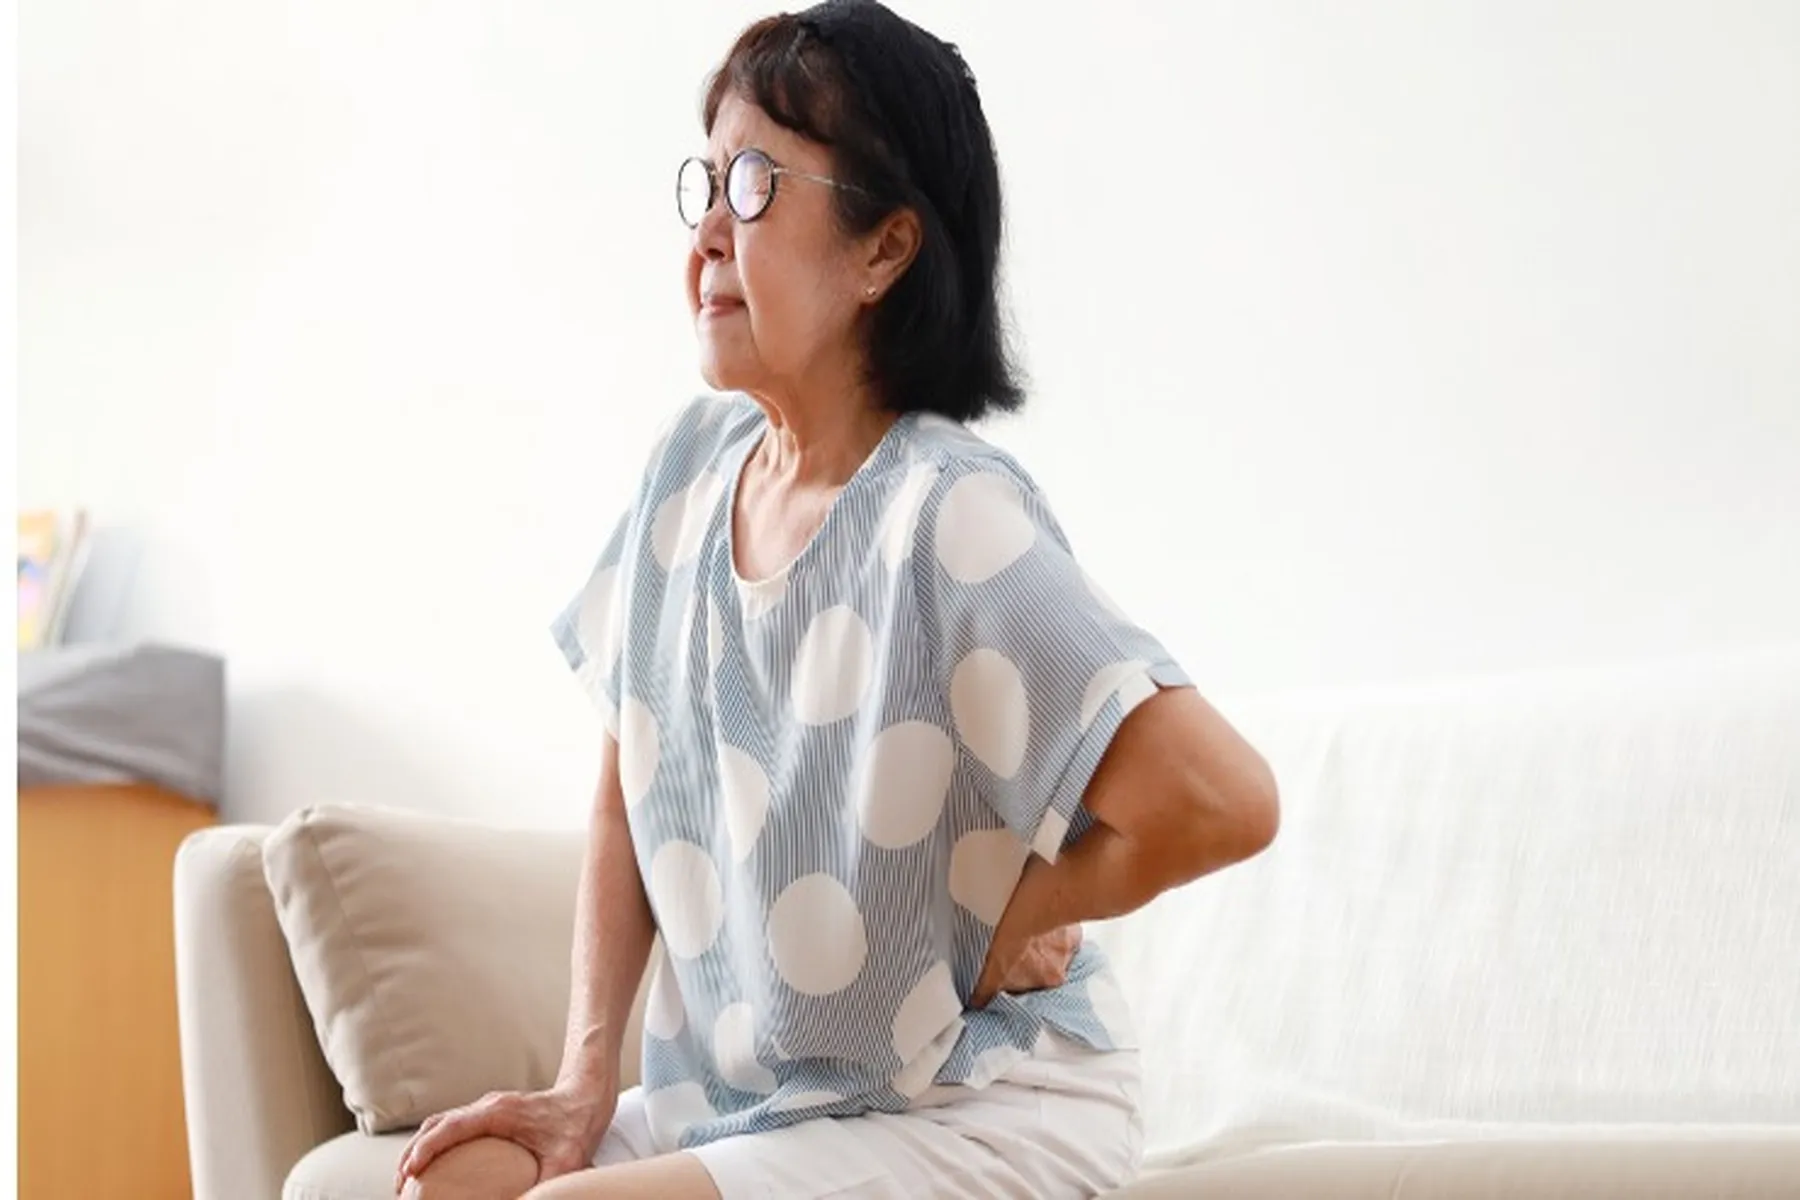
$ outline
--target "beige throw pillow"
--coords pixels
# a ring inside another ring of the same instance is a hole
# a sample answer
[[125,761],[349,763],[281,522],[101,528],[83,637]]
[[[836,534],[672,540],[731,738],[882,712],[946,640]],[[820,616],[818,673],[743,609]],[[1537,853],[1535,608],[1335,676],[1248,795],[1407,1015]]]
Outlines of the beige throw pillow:
[[[269,837],[264,846],[264,871],[320,1044],[362,1132],[374,1134],[408,1128],[434,1113],[476,1099],[488,1091],[545,1087],[558,1071],[567,1009],[574,905],[585,842],[583,831],[527,831],[398,810],[325,806],[297,812]],[[625,1067],[635,1074],[637,1046],[636,1020],[626,1034]]]

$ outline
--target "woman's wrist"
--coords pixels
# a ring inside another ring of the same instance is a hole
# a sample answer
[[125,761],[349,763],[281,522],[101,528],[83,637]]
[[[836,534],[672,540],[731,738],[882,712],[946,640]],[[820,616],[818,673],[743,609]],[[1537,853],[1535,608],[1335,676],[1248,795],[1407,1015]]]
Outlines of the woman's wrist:
[[616,1062],[609,1062],[596,1046],[577,1044],[566,1050],[554,1087],[579,1098],[597,1103],[609,1102],[616,1097],[619,1087],[619,1072]]

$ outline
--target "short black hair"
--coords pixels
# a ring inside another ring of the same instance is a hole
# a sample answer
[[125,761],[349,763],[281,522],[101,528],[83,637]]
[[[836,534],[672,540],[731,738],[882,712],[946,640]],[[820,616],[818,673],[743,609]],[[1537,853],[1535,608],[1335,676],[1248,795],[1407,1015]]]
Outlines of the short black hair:
[[961,422],[1021,408],[1025,391],[1007,345],[999,298],[1003,213],[998,161],[973,74],[958,50],[872,0],[828,0],[802,12],[768,17],[746,28],[706,84],[702,117],[709,135],[724,99],[734,94],[755,105],[780,125],[829,149],[837,177],[862,189],[834,188],[837,217],[851,236],[867,233],[899,208],[911,208],[921,220],[922,236],[915,260],[873,311],[867,334],[868,382],[881,404],[893,412],[931,411]]

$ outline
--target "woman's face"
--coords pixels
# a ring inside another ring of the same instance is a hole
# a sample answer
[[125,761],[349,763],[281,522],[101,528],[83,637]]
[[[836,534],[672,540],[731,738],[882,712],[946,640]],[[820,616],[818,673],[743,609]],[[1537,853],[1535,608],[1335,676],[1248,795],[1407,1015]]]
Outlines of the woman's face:
[[[702,376],[713,389],[769,395],[838,380],[860,355],[856,326],[873,279],[858,242],[843,235],[834,215],[834,189],[828,185],[783,174],[775,180],[775,198],[759,218],[745,224],[735,220],[721,194],[693,232],[687,274],[688,299],[695,319]],[[781,168],[829,178],[834,170],[827,150],[779,126],[753,105],[731,95],[719,107],[705,155],[718,173],[721,193],[726,165],[742,148],[760,149]]]

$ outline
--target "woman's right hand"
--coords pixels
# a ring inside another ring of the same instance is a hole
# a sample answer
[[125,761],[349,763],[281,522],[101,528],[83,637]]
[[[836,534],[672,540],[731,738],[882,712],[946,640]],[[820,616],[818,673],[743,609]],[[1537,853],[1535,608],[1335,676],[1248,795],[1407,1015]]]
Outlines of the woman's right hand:
[[547,1090],[531,1092],[493,1092],[469,1104],[429,1117],[420,1127],[401,1158],[396,1178],[396,1193],[403,1189],[408,1178],[421,1175],[436,1158],[461,1144],[483,1137],[498,1137],[520,1145],[538,1159],[538,1183],[588,1167],[614,1115],[617,1099],[612,1088],[597,1092],[560,1083]]

